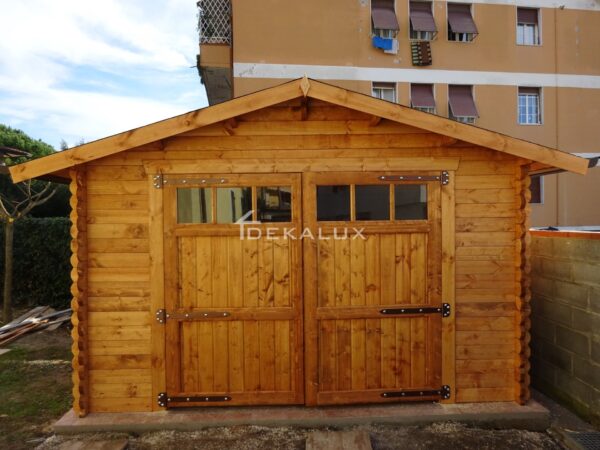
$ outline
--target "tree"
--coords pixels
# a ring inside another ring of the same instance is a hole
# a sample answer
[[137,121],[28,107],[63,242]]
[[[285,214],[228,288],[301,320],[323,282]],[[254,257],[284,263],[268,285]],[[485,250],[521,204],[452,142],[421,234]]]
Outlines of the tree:
[[[3,318],[6,323],[12,320],[12,280],[14,229],[14,223],[30,214],[34,208],[47,202],[57,191],[57,186],[52,183],[34,180],[30,180],[14,185],[5,170],[0,178],[0,221],[4,222],[5,238],[5,266],[3,296]],[[0,125],[0,145],[28,152],[32,157],[11,157],[5,158],[7,164],[23,162],[28,159],[49,155],[55,151],[51,146],[39,140],[34,140],[20,130]]]

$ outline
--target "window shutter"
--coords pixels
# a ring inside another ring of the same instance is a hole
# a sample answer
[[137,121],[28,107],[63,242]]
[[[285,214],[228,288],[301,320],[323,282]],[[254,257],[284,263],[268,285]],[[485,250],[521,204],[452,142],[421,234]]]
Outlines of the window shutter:
[[413,30],[427,32],[437,32],[437,30],[432,12],[432,6],[431,2],[410,1],[410,19]]
[[517,8],[517,22],[524,24],[538,24],[538,9],[528,8]]
[[428,108],[435,108],[435,101],[433,93],[433,85],[429,84],[411,84],[411,104],[413,107]]
[[452,115],[455,117],[479,117],[474,101],[472,93],[472,86],[468,85],[449,85],[449,103]]
[[371,5],[371,11],[373,24],[373,28],[378,29],[382,29],[398,31],[399,30],[399,26],[394,7],[394,0],[372,0]]
[[471,5],[467,4],[456,4],[448,3],[447,7],[448,9],[448,21],[451,31],[455,33],[466,33],[477,34],[478,32],[471,13]]

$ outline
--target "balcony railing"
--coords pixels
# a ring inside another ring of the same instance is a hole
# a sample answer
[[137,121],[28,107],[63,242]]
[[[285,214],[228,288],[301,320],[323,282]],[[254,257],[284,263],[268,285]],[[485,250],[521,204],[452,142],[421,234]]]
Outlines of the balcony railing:
[[199,9],[198,16],[198,28],[200,35],[200,44],[231,44],[231,5],[230,0],[201,0],[196,3]]

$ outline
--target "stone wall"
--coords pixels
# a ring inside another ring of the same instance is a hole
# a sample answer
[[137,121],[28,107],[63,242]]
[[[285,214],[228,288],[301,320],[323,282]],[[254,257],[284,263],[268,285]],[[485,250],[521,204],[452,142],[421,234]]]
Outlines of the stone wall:
[[532,232],[532,272],[532,383],[535,388],[560,401],[588,420],[600,425],[600,233],[546,232]]

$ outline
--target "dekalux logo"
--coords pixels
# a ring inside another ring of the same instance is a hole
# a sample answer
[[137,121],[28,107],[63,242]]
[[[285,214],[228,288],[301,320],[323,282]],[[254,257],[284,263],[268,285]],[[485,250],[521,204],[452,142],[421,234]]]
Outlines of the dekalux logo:
[[298,229],[295,227],[290,228],[284,227],[282,235],[280,227],[259,227],[255,225],[262,225],[262,222],[249,220],[252,216],[254,210],[250,210],[236,221],[240,228],[240,240],[257,240],[264,237],[269,240],[286,239],[295,240],[300,239],[323,240],[343,240],[350,239],[354,240],[358,239],[367,240],[363,234],[364,228],[346,227],[334,227],[332,231],[325,234],[320,227],[314,231],[309,228]]

